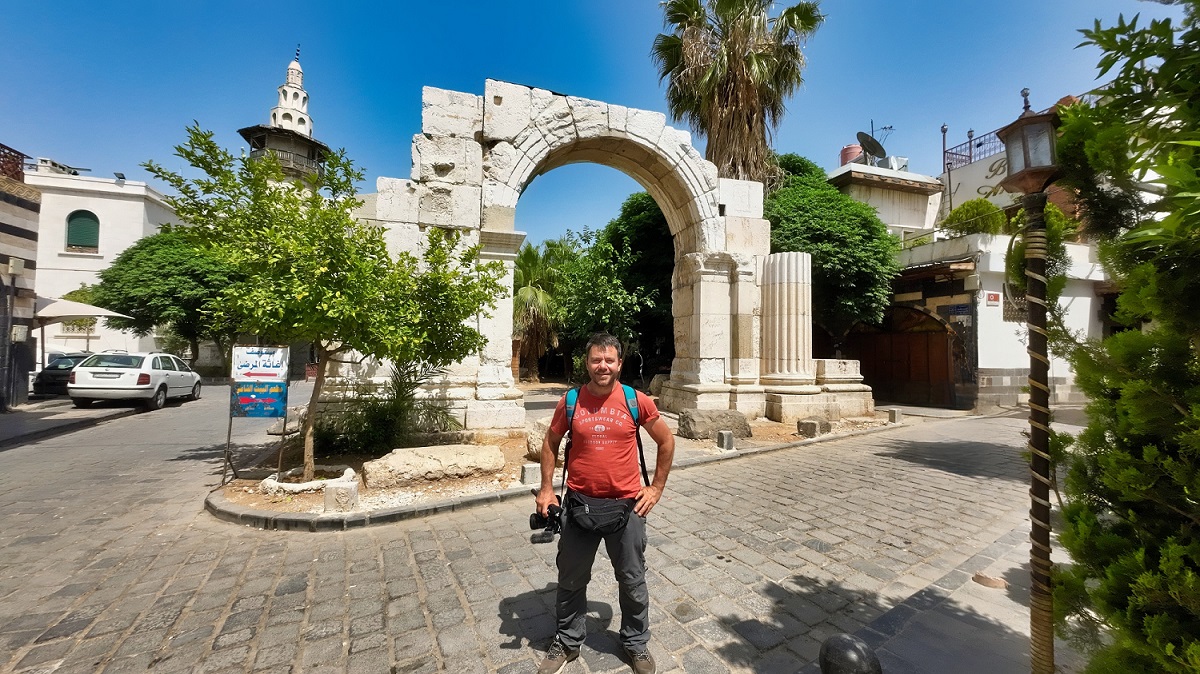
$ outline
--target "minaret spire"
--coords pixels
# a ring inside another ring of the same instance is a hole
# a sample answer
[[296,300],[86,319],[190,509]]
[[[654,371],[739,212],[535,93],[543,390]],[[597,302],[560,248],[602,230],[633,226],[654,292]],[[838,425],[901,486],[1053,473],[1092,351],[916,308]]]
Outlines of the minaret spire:
[[285,82],[278,88],[279,96],[277,105],[271,111],[271,126],[291,130],[308,137],[312,137],[312,121],[307,112],[308,95],[303,86],[303,71],[300,65],[300,46],[298,43],[294,60],[288,65]]

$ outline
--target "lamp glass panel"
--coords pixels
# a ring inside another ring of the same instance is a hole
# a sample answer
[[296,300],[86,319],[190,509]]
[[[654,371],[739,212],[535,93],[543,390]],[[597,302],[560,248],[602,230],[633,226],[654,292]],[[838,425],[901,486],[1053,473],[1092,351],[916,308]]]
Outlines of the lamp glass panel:
[[1011,133],[1005,143],[1005,147],[1007,158],[1007,171],[1008,175],[1012,175],[1024,169],[1025,168],[1024,153],[1024,139],[1021,133]]
[[1052,139],[1051,127],[1050,123],[1036,123],[1024,128],[1024,134],[1029,147],[1029,155],[1030,165],[1036,167],[1045,167],[1053,165],[1054,161],[1051,139]]

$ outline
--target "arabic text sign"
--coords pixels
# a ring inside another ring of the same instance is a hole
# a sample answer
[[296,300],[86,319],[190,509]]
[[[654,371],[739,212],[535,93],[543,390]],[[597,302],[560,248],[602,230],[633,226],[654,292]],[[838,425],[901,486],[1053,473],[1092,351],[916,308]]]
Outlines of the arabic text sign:
[[282,346],[234,346],[233,350],[232,367],[232,378],[237,381],[269,381],[286,382],[289,368],[289,348]]
[[259,417],[276,418],[285,416],[287,402],[288,386],[286,382],[236,381],[232,387],[231,410],[233,416],[242,417]]

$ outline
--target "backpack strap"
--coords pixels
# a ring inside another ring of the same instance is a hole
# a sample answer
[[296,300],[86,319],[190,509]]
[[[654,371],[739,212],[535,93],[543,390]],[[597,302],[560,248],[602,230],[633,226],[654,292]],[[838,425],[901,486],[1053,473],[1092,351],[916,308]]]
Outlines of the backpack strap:
[[563,470],[563,474],[561,490],[560,503],[565,505],[565,496],[569,455],[572,443],[572,437],[573,419],[577,403],[579,388],[573,388],[568,390],[565,396],[565,407],[568,426],[565,434],[566,440],[566,444],[564,449]]
[[630,386],[622,384],[626,403],[635,424],[635,434],[639,456],[639,462],[643,479],[646,485],[650,485],[644,454],[642,439],[640,434],[639,411],[636,394],[636,391]]

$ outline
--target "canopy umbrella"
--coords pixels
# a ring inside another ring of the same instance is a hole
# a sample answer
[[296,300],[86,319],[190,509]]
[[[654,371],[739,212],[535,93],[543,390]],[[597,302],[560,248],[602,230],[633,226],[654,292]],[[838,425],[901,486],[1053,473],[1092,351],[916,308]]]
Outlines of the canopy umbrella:
[[85,303],[55,298],[47,298],[39,296],[35,298],[35,308],[33,324],[40,329],[39,341],[41,350],[41,366],[45,367],[45,326],[66,321],[98,317],[132,318],[125,315]]

